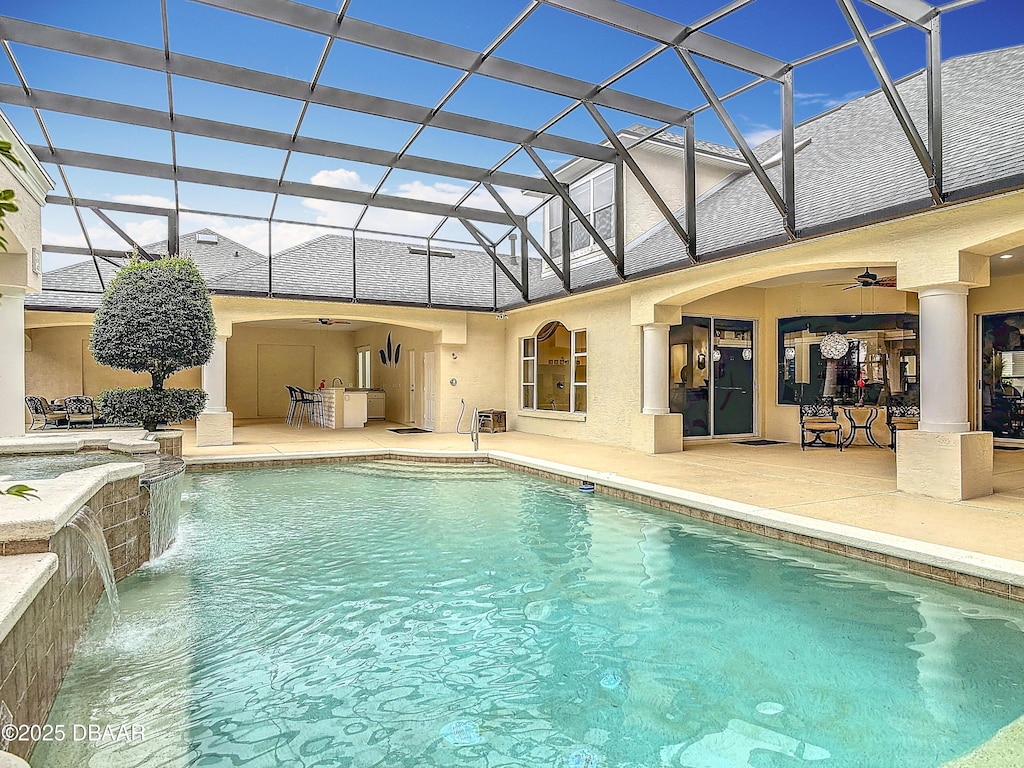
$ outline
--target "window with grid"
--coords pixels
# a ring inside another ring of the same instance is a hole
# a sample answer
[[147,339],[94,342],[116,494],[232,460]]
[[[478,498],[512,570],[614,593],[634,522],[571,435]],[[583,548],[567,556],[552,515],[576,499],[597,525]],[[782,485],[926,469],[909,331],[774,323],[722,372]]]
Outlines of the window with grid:
[[[593,174],[571,185],[569,191],[572,200],[609,246],[615,234],[614,170],[610,169]],[[552,259],[562,259],[562,232],[563,202],[561,198],[555,197],[547,204],[548,248]],[[570,211],[569,221],[570,251],[572,259],[583,257],[599,249],[597,244],[575,214]]]
[[582,413],[587,412],[587,333],[585,329],[570,330],[557,320],[545,324],[535,336],[523,338],[521,342],[521,408],[528,410],[543,410]]

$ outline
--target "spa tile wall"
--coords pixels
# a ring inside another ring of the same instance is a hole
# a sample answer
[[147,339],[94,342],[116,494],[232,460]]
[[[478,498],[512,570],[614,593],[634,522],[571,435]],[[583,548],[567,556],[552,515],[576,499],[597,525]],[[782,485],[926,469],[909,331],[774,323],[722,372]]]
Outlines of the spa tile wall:
[[[58,569],[0,644],[0,700],[6,703],[17,725],[43,724],[71,661],[75,647],[91,620],[94,609],[103,592],[102,578],[80,533],[65,526],[49,540],[6,543],[2,554],[15,554],[53,551],[58,557]],[[117,579],[123,578],[143,564],[149,557],[148,490],[139,487],[138,477],[109,482],[89,500],[88,506],[99,515]],[[34,742],[15,741],[8,746],[8,751],[25,758],[30,755]]]

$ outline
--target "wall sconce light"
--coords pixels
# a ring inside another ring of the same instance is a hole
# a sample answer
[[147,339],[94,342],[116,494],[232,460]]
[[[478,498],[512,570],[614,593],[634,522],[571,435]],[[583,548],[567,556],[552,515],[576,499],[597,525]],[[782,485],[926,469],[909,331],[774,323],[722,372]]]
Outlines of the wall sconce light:
[[784,355],[786,360],[795,360],[796,356],[796,347],[785,347]]
[[703,353],[698,353],[697,358],[697,365],[698,369],[703,370],[706,368],[706,355]]
[[712,354],[712,360],[715,362],[720,362],[722,355],[721,350],[715,349]]
[[743,361],[751,361],[753,356],[752,349],[750,348],[743,348],[741,354]]
[[451,358],[454,360],[458,359],[458,357],[457,353],[453,352],[451,354]]

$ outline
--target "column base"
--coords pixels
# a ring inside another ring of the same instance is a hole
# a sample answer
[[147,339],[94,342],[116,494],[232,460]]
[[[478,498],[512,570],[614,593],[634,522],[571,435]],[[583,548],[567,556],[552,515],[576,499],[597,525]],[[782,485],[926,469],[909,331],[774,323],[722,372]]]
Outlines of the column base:
[[918,494],[944,500],[959,501],[989,495],[993,493],[993,436],[991,432],[938,433],[915,430],[897,432],[897,490],[904,492]]
[[200,413],[196,421],[196,447],[213,446],[228,446],[233,444],[233,413],[229,411],[223,412],[206,412]]
[[671,413],[666,415],[640,414],[639,429],[634,442],[635,449],[646,453],[656,454],[682,452],[682,433],[683,421],[682,414]]

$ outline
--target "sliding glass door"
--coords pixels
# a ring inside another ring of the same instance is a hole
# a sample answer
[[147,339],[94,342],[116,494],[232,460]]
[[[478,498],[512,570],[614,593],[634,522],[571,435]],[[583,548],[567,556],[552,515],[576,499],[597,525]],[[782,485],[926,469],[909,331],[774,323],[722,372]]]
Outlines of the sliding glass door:
[[1024,341],[1021,336],[1024,325],[1024,311],[984,316],[980,317],[980,392],[981,430],[991,431],[997,440],[1024,440]]
[[683,414],[683,437],[727,437],[753,434],[755,419],[754,321],[688,316],[670,330],[670,411]]

